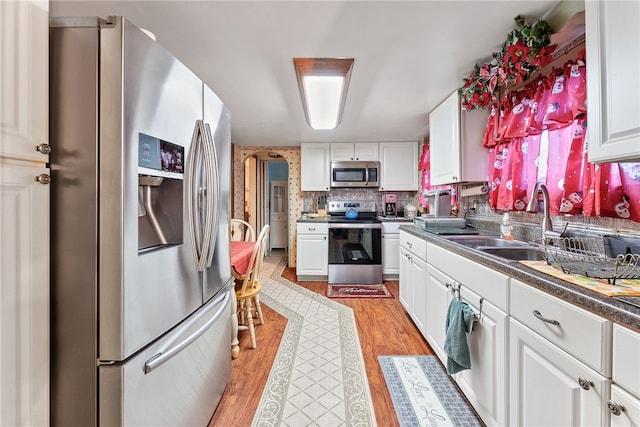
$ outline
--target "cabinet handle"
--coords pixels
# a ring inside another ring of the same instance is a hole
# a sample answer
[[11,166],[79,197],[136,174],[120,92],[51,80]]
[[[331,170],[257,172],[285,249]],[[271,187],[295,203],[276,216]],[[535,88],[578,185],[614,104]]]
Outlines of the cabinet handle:
[[592,381],[588,380],[583,377],[579,377],[578,379],[578,383],[582,389],[587,390],[588,390],[592,387],[595,387],[594,383]]
[[34,178],[35,180],[36,181],[40,183],[45,185],[50,183],[51,181],[51,177],[47,174],[40,174]]
[[458,177],[456,176],[452,176],[452,180],[454,181],[458,181]]
[[36,146],[35,145],[35,150],[43,154],[50,154],[52,150],[51,151],[51,146],[45,143],[43,143]]
[[327,237],[325,236],[322,237],[324,238],[322,239],[327,240]]
[[407,242],[407,246],[410,248],[412,248],[412,243],[411,242]]
[[533,313],[535,317],[547,323],[549,323],[556,326],[560,326],[560,323],[556,320],[548,319],[542,316],[539,310],[534,310]]
[[622,405],[619,404],[613,400],[608,400],[607,405],[607,407],[610,413],[617,416],[621,415],[622,412],[626,412],[626,408]]
[[310,231],[314,231],[317,229],[315,227],[311,227],[307,229]]

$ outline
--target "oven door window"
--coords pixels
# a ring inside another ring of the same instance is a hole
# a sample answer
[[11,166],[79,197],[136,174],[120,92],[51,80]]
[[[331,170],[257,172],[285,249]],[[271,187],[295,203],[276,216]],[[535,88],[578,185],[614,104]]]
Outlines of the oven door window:
[[381,264],[381,229],[361,228],[329,228],[329,264],[357,264],[374,265]]

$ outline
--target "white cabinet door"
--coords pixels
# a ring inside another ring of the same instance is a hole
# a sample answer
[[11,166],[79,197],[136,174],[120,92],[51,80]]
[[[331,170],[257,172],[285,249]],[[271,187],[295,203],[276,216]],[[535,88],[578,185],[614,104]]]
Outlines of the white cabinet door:
[[427,306],[426,333],[425,337],[440,360],[446,366],[447,355],[444,350],[444,345],[446,334],[446,321],[449,305],[453,297],[452,289],[454,289],[454,280],[431,265],[427,262],[426,277],[426,294]]
[[640,50],[637,45],[640,38],[640,1],[585,1],[585,12],[587,68],[588,116],[588,156],[590,162],[599,162],[640,161],[640,78]]
[[[49,1],[23,1],[0,2],[0,108],[0,366],[0,425],[49,426],[49,376],[50,326],[49,322],[50,288],[49,272],[50,186],[36,181],[37,176],[49,177],[50,171],[45,167],[48,160],[48,61]],[[42,145],[41,152],[34,149]]]
[[378,143],[330,143],[331,157],[331,161],[378,161]]
[[330,147],[328,143],[305,143],[301,145],[301,191],[329,191],[330,185]]
[[461,300],[467,302],[480,318],[475,322],[471,333],[467,335],[467,339],[471,360],[471,369],[456,373],[453,377],[469,401],[485,423],[489,426],[503,426],[508,424],[508,368],[509,362],[507,354],[508,332],[508,315],[486,300],[481,301],[479,296],[463,286],[459,291]]
[[418,154],[418,142],[389,142],[379,144],[381,173],[379,191],[417,191],[419,187]]
[[427,315],[426,284],[426,262],[414,255],[410,255],[410,278],[413,291],[411,296],[410,305],[412,309],[411,316],[423,336],[425,336],[426,332],[425,328]]
[[605,407],[610,395],[610,381],[514,319],[510,319],[510,425],[518,426],[608,426],[608,414]]
[[379,161],[379,145],[376,141],[376,143],[354,143],[354,160],[359,161]]
[[31,161],[45,164],[48,160],[48,155],[37,151],[35,147],[48,142],[48,1],[2,1],[0,5],[0,37],[3,41],[0,45],[0,94],[2,94],[0,113],[0,157]]
[[288,240],[287,224],[288,216],[288,181],[271,181],[270,192],[269,217],[270,221],[269,248],[286,248]]
[[636,427],[640,426],[640,399],[634,396],[615,384],[611,385],[611,397],[607,404],[607,410],[609,411],[610,423],[610,427]]
[[383,278],[386,280],[393,280],[399,276],[399,234],[395,233],[389,233],[387,234],[382,234],[382,252],[383,274]]
[[298,276],[327,276],[328,272],[328,241],[326,235],[311,234],[313,235],[298,235],[297,246],[297,270],[296,272]]
[[49,224],[50,186],[37,182],[34,178],[42,174],[50,174],[47,168],[13,166],[0,164],[0,282],[2,286],[0,297],[0,357],[2,363],[0,373],[0,425],[46,426],[49,422]]
[[412,289],[412,283],[410,279],[411,272],[409,258],[410,260],[410,253],[405,247],[399,246],[399,300],[407,312],[410,314],[411,310],[409,303],[411,299]]
[[487,150],[481,145],[488,118],[488,111],[476,110],[468,112],[461,110],[459,95],[457,91],[452,94],[430,113],[429,118],[430,126],[430,162],[431,166],[430,185],[439,185],[466,182],[487,181]]

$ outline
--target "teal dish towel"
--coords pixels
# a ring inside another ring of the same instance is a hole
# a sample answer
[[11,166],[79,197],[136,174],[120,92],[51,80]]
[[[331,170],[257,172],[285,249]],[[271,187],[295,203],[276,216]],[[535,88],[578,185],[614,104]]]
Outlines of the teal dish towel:
[[454,298],[449,305],[446,322],[446,334],[444,346],[444,350],[447,355],[447,374],[454,374],[463,370],[471,368],[471,363],[469,349],[466,337],[466,333],[470,333],[472,329],[474,320],[474,312],[467,303]]

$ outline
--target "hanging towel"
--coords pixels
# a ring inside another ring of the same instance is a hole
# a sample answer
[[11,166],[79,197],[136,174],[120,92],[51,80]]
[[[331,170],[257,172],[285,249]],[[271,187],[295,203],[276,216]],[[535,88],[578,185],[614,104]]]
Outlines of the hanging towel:
[[466,333],[470,333],[474,322],[474,312],[467,303],[454,298],[449,305],[446,322],[446,334],[444,346],[444,350],[447,355],[447,374],[454,374],[463,370],[471,368],[471,363],[468,345],[466,338]]

